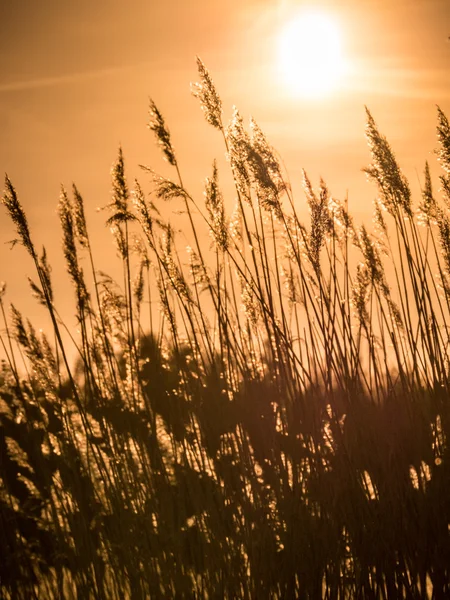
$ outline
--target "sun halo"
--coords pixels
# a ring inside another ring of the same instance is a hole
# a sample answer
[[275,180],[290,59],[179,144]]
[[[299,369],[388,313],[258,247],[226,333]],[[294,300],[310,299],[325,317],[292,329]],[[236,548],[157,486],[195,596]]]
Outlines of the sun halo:
[[298,14],[287,22],[281,31],[278,41],[278,67],[284,84],[293,95],[305,98],[318,98],[327,96],[336,89],[344,74],[346,66],[342,50],[341,34],[337,23],[324,12],[314,11],[306,11]]

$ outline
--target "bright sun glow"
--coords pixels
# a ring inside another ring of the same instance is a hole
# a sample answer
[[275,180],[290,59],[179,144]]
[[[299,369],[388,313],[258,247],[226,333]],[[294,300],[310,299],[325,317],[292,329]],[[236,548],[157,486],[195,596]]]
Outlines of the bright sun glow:
[[340,32],[336,23],[324,13],[312,11],[299,14],[286,25],[282,31],[279,40],[279,66],[285,83],[290,90],[298,96],[307,97],[323,97],[335,89],[343,76],[345,69],[345,61],[343,57]]

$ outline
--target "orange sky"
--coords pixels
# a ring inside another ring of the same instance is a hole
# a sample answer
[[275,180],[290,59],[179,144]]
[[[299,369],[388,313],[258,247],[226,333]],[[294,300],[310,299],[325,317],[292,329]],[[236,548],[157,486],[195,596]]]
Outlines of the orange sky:
[[[368,105],[381,129],[388,137],[416,195],[419,188],[416,172],[421,176],[425,160],[434,161],[436,103],[450,116],[450,0],[331,0],[309,3],[287,0],[164,0],[77,0],[13,0],[0,3],[0,170],[9,174],[25,207],[37,246],[45,243],[60,287],[60,303],[73,298],[66,281],[60,249],[60,237],[55,210],[61,182],[69,187],[74,180],[85,198],[88,219],[106,270],[114,250],[103,250],[106,237],[102,223],[106,215],[94,211],[109,202],[109,172],[120,142],[123,148],[130,181],[139,174],[138,163],[151,164],[155,169],[168,172],[146,127],[148,99],[151,95],[167,119],[188,187],[201,195],[203,177],[208,176],[213,158],[224,155],[220,138],[204,121],[196,100],[190,96],[189,83],[196,80],[195,55],[200,55],[211,72],[223,100],[226,119],[235,103],[247,119],[252,114],[285,160],[299,205],[305,204],[300,188],[300,169],[305,168],[315,184],[321,174],[336,197],[343,197],[348,189],[350,210],[368,220],[375,192],[360,171],[370,161],[364,138],[364,104]],[[304,4],[322,8],[339,22],[351,71],[340,91],[320,101],[294,99],[280,83],[274,57],[278,34],[283,24]],[[15,235],[4,209],[0,214],[0,279],[8,283],[8,298],[32,318],[40,313],[31,301],[25,274],[34,275],[22,249],[11,250],[5,243]],[[228,205],[235,199],[229,194]]]

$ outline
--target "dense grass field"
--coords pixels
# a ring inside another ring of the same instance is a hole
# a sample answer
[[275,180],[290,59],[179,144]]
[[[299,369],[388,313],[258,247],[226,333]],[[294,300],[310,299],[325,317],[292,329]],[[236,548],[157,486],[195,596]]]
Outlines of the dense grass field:
[[[1,288],[0,304],[3,321],[0,339],[6,359],[0,377],[0,596],[5,599],[240,598],[377,599],[450,598],[450,343],[450,124],[438,109],[437,157],[442,169],[438,195],[433,191],[428,164],[424,171],[422,196],[414,199],[390,147],[368,111],[366,133],[372,159],[366,173],[378,188],[373,224],[356,227],[345,203],[334,199],[322,180],[316,190],[304,173],[304,187],[311,223],[301,224],[297,210],[303,199],[294,199],[277,155],[254,120],[247,128],[238,112],[224,125],[220,98],[204,65],[198,61],[199,81],[193,88],[209,124],[221,135],[235,187],[236,208],[227,214],[215,162],[200,199],[188,193],[164,117],[151,102],[150,126],[174,175],[168,180],[145,166],[143,177],[151,189],[127,181],[121,150],[112,170],[113,193],[107,222],[123,266],[123,278],[116,282],[95,267],[81,192],[62,190],[59,205],[64,255],[74,291],[77,332],[67,332],[59,316],[47,254],[38,252],[15,189],[7,177],[2,202],[37,270],[30,290],[48,311],[54,329],[43,335],[12,305],[8,308],[6,290]],[[174,204],[190,225],[188,249],[159,209],[165,200]],[[77,362],[72,364],[68,342],[76,345]]]

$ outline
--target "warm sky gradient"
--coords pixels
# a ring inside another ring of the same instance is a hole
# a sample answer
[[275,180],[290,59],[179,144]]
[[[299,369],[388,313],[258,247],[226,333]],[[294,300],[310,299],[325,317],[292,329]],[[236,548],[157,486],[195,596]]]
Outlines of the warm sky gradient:
[[[364,104],[368,105],[381,129],[388,137],[416,193],[419,187],[416,171],[421,176],[425,160],[434,161],[435,135],[435,104],[450,114],[450,0],[326,0],[309,3],[287,0],[76,0],[3,0],[0,5],[0,170],[9,174],[25,207],[37,245],[46,243],[56,278],[65,282],[56,212],[60,184],[76,182],[86,201],[86,211],[101,252],[104,241],[103,215],[94,211],[109,202],[109,171],[120,143],[123,147],[130,180],[140,173],[136,166],[141,162],[168,173],[150,134],[146,129],[148,100],[151,95],[167,119],[188,186],[200,195],[203,178],[209,174],[212,160],[224,154],[219,135],[204,121],[196,100],[190,96],[189,83],[196,80],[195,54],[201,56],[213,76],[224,103],[226,119],[235,103],[247,119],[252,114],[285,160],[298,202],[305,203],[300,190],[300,171],[303,166],[315,184],[321,174],[336,197],[343,197],[348,189],[350,210],[369,219],[374,191],[360,171],[370,161],[364,138]],[[281,28],[300,7],[308,4],[325,10],[337,20],[342,32],[344,48],[351,70],[340,91],[318,102],[293,98],[280,83],[275,57],[277,36]],[[30,317],[38,314],[30,303],[25,274],[33,274],[30,262],[24,262],[24,251],[4,244],[15,235],[4,209],[0,214],[0,280],[8,281],[8,296]],[[62,301],[71,291],[60,291]],[[230,207],[234,199],[231,192],[227,200]],[[108,270],[107,259],[99,266]],[[105,257],[114,255],[108,247]]]

